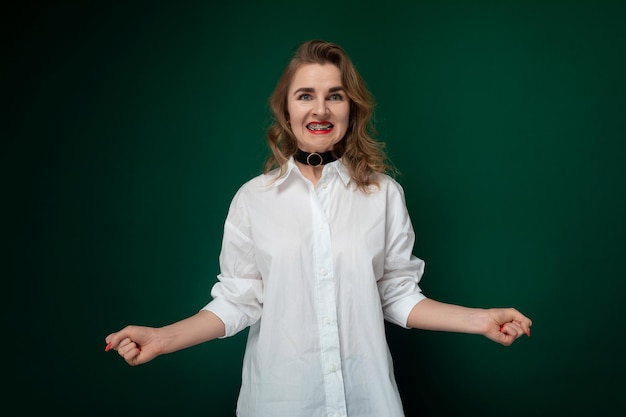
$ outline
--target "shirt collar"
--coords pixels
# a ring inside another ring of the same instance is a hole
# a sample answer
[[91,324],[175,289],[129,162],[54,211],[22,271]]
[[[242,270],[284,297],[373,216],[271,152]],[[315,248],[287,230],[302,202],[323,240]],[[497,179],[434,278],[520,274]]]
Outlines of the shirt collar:
[[[293,159],[293,157],[291,157],[287,162],[287,169],[285,173],[281,176],[272,182],[273,187],[277,187],[279,186],[292,174],[293,170],[297,168],[297,167]],[[277,169],[274,171],[276,176],[277,175],[278,175],[280,171],[281,170]]]
[[[340,159],[330,163],[325,166],[326,169],[334,169],[337,173],[341,179],[343,183],[347,186],[351,179],[348,169],[343,163],[340,157]],[[293,157],[290,157],[287,162],[287,169],[284,175],[277,179],[273,183],[274,186],[279,186],[292,174],[294,170],[297,171],[297,166]]]
[[334,168],[343,182],[346,187],[350,182],[351,178],[348,168],[344,165],[342,160],[340,157],[340,159],[329,164],[327,165],[330,167]]

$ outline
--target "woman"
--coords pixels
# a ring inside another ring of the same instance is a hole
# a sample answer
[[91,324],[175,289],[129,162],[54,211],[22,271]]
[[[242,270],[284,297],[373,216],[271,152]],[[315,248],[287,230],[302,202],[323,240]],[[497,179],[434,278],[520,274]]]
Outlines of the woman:
[[234,196],[226,219],[220,259],[220,273],[211,293],[213,300],[193,316],[161,328],[129,326],[106,337],[107,349],[114,349],[131,365],[143,364],[162,354],[174,352],[213,339],[231,336],[250,326],[236,415],[241,417],[404,416],[394,377],[392,361],[385,338],[384,320],[409,328],[481,334],[506,346],[524,334],[530,335],[531,320],[513,308],[480,309],[442,303],[426,297],[418,285],[425,263],[413,255],[414,234],[401,186],[389,176],[382,144],[371,138],[372,99],[356,69],[340,45],[312,39],[300,45],[278,82],[270,102],[275,121],[268,131],[268,142],[272,152],[263,174],[244,184]]

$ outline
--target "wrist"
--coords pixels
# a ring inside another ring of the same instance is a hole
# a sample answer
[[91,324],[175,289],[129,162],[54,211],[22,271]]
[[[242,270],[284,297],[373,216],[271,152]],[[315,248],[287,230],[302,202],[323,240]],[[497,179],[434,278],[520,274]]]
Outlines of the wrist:
[[470,333],[475,334],[485,335],[488,331],[490,326],[491,320],[488,310],[483,308],[472,308],[472,312],[471,317],[469,324],[469,328],[471,329]]

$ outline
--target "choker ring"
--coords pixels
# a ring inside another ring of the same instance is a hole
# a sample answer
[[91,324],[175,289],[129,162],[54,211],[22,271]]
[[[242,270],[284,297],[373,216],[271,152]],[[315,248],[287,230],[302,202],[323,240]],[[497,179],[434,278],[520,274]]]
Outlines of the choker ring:
[[321,166],[328,163],[335,161],[336,159],[332,153],[332,151],[322,152],[323,153],[315,152],[310,153],[297,149],[296,153],[294,154],[294,158],[299,162],[311,166]]

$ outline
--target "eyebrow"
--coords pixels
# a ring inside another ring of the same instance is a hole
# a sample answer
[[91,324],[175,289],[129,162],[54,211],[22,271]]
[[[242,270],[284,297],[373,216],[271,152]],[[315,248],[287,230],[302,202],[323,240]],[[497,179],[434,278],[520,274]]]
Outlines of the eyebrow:
[[[311,93],[315,91],[315,89],[310,87],[301,87],[294,91],[294,95],[298,93],[304,92],[305,93]],[[337,87],[332,87],[329,89],[329,93],[331,93],[339,91],[343,91],[345,89],[341,86],[335,86]]]

